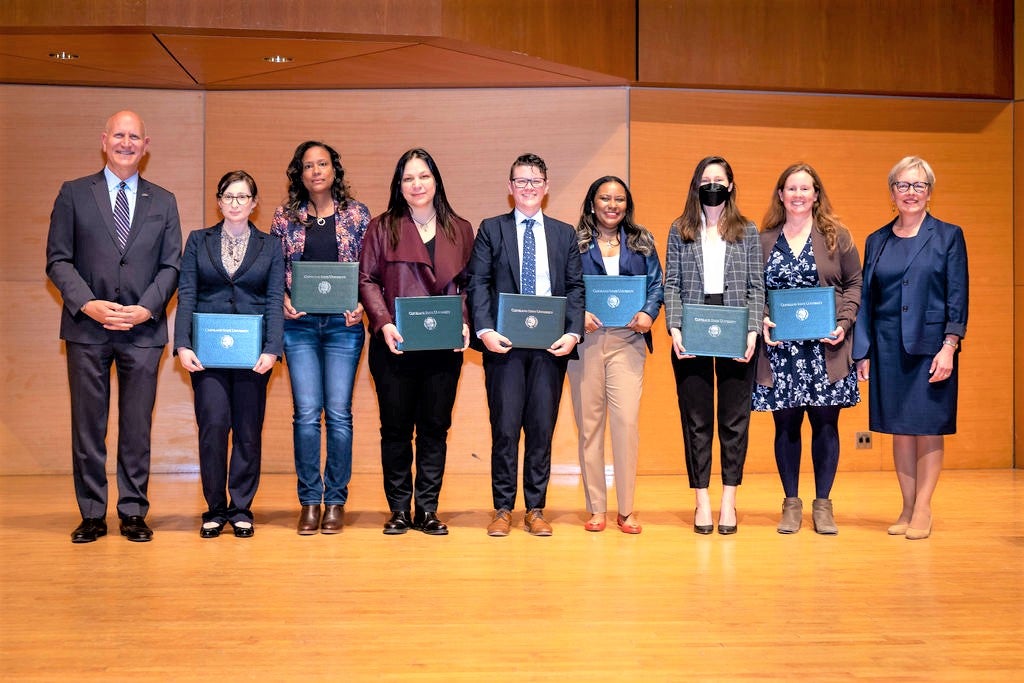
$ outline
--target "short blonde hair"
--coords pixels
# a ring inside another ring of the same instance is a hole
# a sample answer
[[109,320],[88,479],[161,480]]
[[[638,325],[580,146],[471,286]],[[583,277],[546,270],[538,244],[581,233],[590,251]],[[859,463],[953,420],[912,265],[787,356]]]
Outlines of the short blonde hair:
[[906,156],[897,163],[891,170],[888,177],[888,186],[891,187],[893,183],[897,181],[898,176],[904,172],[911,169],[918,168],[922,170],[932,188],[934,188],[935,182],[935,175],[930,165],[922,158],[915,156]]

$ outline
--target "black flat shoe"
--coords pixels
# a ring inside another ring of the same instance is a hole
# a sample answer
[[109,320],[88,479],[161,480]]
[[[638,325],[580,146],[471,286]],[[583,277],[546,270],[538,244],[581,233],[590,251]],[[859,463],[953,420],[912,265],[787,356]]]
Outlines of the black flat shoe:
[[220,535],[225,524],[225,522],[217,522],[215,526],[207,526],[208,523],[204,523],[201,527],[199,533],[200,537],[206,539],[215,538]]
[[107,526],[104,518],[85,518],[80,524],[71,534],[71,542],[77,544],[94,542],[100,537],[106,535],[107,531]]
[[445,535],[449,534],[448,527],[438,519],[435,512],[424,512],[421,519],[418,514],[417,519],[414,523],[413,528],[428,535]]
[[[694,532],[701,535],[711,535],[714,531],[714,524],[704,525],[699,525],[695,522],[693,526]],[[695,509],[695,517],[696,519],[697,509]]]
[[135,542],[147,542],[152,539],[153,533],[146,523],[142,516],[129,516],[122,519],[120,525],[120,533],[130,541]]
[[397,535],[406,533],[412,526],[408,511],[394,511],[390,519],[384,524],[383,531],[384,535]]
[[239,522],[237,523],[232,523],[234,536],[238,538],[251,538],[254,534],[254,527],[252,523],[244,522]]

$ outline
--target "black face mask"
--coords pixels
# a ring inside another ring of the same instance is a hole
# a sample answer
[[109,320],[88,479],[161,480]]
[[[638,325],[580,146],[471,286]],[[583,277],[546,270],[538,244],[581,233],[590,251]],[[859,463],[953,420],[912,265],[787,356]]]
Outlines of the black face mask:
[[711,207],[716,207],[726,202],[730,193],[727,186],[717,183],[709,183],[699,186],[699,199],[703,205]]

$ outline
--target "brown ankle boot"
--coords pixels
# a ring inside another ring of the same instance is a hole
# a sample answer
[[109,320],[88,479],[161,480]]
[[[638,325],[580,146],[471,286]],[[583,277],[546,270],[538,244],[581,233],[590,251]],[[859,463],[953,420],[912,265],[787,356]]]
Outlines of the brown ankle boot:
[[802,500],[798,497],[786,497],[783,502],[781,519],[777,527],[777,532],[781,534],[790,534],[797,533],[801,527],[802,523]]
[[832,503],[831,499],[815,499],[812,503],[812,515],[815,531],[820,534],[827,535],[837,535],[838,529],[834,521]]

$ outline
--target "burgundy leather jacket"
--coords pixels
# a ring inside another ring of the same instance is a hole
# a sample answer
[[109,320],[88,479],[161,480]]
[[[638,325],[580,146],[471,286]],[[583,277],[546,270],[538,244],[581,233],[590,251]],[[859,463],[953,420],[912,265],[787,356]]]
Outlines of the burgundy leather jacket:
[[448,239],[438,228],[435,239],[435,259],[432,266],[429,254],[411,218],[407,215],[401,221],[398,245],[393,250],[380,222],[381,216],[371,219],[364,238],[359,270],[359,298],[365,309],[372,334],[378,334],[384,325],[394,322],[395,298],[400,296],[463,295],[463,321],[468,324],[469,319],[464,290],[468,279],[467,266],[472,250],[474,236],[471,224],[462,218],[454,217],[454,240]]

